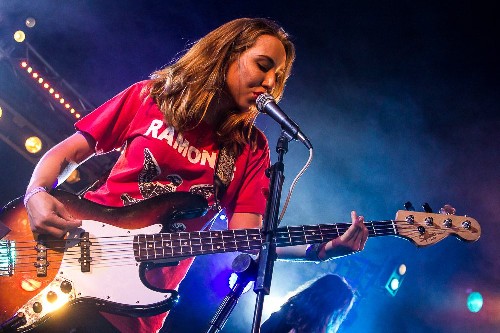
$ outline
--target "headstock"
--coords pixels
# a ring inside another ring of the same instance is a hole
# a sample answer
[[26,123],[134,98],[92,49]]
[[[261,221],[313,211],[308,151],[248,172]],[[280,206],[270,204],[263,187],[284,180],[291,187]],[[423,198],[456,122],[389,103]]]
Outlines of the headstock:
[[478,222],[474,219],[470,217],[444,214],[436,214],[430,213],[401,210],[398,211],[394,222],[397,227],[397,234],[413,242],[420,247],[431,245],[451,235],[455,236],[461,240],[470,242],[475,241],[481,236],[481,228]]

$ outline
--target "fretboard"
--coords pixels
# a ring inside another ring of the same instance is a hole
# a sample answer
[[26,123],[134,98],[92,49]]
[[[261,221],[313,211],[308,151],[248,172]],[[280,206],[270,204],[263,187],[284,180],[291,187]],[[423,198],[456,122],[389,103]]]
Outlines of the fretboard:
[[[265,239],[261,229],[240,229],[236,230],[208,231],[151,234],[135,235],[133,244],[135,260],[140,261],[174,261],[188,257],[218,253],[256,250],[260,248]],[[320,243],[339,237],[349,228],[350,224],[342,223],[338,224],[327,224],[279,227],[276,233],[276,245],[280,247]],[[370,237],[393,235],[399,235],[395,221],[373,221],[365,222]]]

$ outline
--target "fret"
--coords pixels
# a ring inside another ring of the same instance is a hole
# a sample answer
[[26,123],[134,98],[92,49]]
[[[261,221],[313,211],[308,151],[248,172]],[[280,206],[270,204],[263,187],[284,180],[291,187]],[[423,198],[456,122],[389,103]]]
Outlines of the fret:
[[[307,234],[308,236],[308,232],[306,232],[306,225],[303,225],[302,228],[303,233],[304,237],[304,243],[306,244],[310,243],[308,241]],[[310,234],[314,235],[314,231]]]
[[162,258],[164,254],[164,250],[162,242],[162,235],[160,234],[155,234],[153,238],[154,240],[153,248],[154,250],[154,258]]
[[190,254],[193,255],[192,243],[191,234],[192,233],[188,233],[187,236],[188,236],[189,250]]
[[222,231],[222,241],[224,250],[229,251],[234,251],[234,246],[233,244],[235,239],[233,230],[229,229],[230,230],[226,230]]
[[247,231],[250,236],[249,239],[249,249],[257,249],[256,244],[259,248],[263,241],[262,235],[263,236],[260,229],[251,229]]
[[231,231],[233,235],[234,239],[233,241],[235,245],[235,249],[236,251],[245,250],[250,248],[250,244],[248,240],[248,234],[246,229],[233,229]]
[[172,243],[171,236],[171,234],[161,234],[163,243],[164,248],[165,246],[163,253],[166,258],[165,249],[170,249],[170,255],[174,255]]
[[247,237],[249,244],[249,249],[254,249],[256,248],[255,245],[261,245],[263,240],[262,239],[262,235],[260,229],[247,229],[249,237]]
[[201,254],[204,252],[202,242],[201,236],[201,232],[197,232],[197,237],[192,237],[190,238],[191,248],[191,253],[194,254]]
[[245,234],[247,243],[248,249],[250,249],[250,242],[249,237],[248,230],[245,230]]
[[145,245],[146,259],[154,259],[155,257],[153,256],[154,252],[154,235],[145,235]]
[[287,246],[291,244],[290,233],[288,229],[288,227],[284,227],[278,229],[275,236],[276,244],[279,245],[283,246]]
[[[220,250],[220,245],[217,244],[219,243],[214,242],[214,237],[216,240],[219,236],[219,233],[217,232],[210,233],[210,238],[212,246],[212,251],[219,250]],[[215,248],[214,250],[214,246],[215,244]]]
[[[181,239],[180,241],[181,253],[185,254],[189,252],[190,253],[191,253],[191,249],[189,241],[189,238],[183,237],[182,241]],[[185,235],[189,237],[189,234]],[[184,236],[183,234],[182,236]]]
[[220,237],[220,238],[222,242],[222,247],[225,251],[224,235],[224,232],[221,232]]
[[292,240],[289,226],[286,226],[287,233],[288,233],[289,242],[290,246],[292,244]]
[[318,242],[318,237],[322,238],[321,237],[321,230],[318,226],[312,225],[304,225],[303,227],[305,235],[304,236],[304,242],[305,244],[309,244]]
[[[318,225],[318,232],[320,237],[320,241],[317,243],[322,243],[324,238],[323,233],[322,225]],[[337,232],[338,234],[338,231]]]
[[390,220],[391,223],[393,228],[394,234],[397,235],[398,233],[396,227],[395,222],[394,220]]
[[232,230],[233,236],[233,240],[235,248],[235,250],[238,250],[238,247],[236,233],[234,229]]
[[304,234],[303,227],[301,226],[291,226],[287,229],[291,230],[290,233],[289,237],[291,241],[290,244],[291,245],[299,245],[304,244]]
[[239,229],[234,231],[237,238],[237,239],[235,243],[238,244],[238,249],[245,250],[249,250],[250,248],[250,243],[248,235],[248,230],[244,229]]
[[213,250],[213,246],[211,242],[207,241],[209,239],[210,235],[210,231],[203,231],[205,232],[200,232],[200,243],[202,251],[207,253],[211,253]]
[[180,254],[182,254],[182,252],[180,246],[179,233],[169,233],[170,237],[171,245],[173,256]]

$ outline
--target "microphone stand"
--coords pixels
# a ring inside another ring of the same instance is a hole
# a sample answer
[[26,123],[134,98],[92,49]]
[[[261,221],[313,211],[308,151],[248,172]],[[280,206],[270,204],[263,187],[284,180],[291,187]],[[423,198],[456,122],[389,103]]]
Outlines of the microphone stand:
[[273,269],[276,258],[276,252],[275,233],[279,222],[278,218],[282,188],[284,180],[284,165],[283,160],[284,156],[288,151],[288,142],[294,138],[284,130],[282,130],[276,146],[276,151],[278,154],[278,161],[268,170],[267,174],[270,178],[270,190],[262,231],[265,237],[265,239],[261,246],[258,259],[258,267],[256,279],[254,286],[254,292],[257,294],[252,327],[252,333],[259,333],[261,323],[264,300],[264,296],[270,294],[270,289]]

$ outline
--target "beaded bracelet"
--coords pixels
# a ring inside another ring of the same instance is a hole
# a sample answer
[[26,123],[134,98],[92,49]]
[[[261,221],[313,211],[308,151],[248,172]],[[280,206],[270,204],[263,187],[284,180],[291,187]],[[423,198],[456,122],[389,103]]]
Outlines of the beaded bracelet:
[[310,261],[319,262],[325,261],[319,257],[319,253],[321,250],[323,246],[324,245],[320,243],[316,243],[308,246],[305,253],[305,258]]
[[48,191],[46,187],[40,186],[34,188],[33,189],[25,194],[23,202],[25,207],[26,207],[28,202],[32,196],[40,192],[46,192]]

